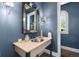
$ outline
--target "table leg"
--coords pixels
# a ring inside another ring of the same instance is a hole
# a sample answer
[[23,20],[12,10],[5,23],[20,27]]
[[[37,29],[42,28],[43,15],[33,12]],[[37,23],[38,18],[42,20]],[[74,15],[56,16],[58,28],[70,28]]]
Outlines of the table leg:
[[30,52],[28,53],[26,53],[26,57],[30,57]]
[[50,49],[50,56],[52,56],[52,51]]

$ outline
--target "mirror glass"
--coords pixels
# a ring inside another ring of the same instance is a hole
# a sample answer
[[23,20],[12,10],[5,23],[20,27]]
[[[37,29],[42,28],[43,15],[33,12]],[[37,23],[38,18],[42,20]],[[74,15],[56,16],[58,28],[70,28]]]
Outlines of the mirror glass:
[[36,7],[34,3],[29,2],[25,2],[24,4],[23,2],[23,33],[32,32],[38,32],[38,26],[39,14],[39,9]]

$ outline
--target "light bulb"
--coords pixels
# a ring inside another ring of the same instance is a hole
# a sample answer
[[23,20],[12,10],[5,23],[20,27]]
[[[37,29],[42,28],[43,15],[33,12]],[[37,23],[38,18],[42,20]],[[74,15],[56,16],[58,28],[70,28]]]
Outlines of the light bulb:
[[10,2],[6,2],[6,4],[5,2],[6,6],[13,7],[14,5],[14,3]]

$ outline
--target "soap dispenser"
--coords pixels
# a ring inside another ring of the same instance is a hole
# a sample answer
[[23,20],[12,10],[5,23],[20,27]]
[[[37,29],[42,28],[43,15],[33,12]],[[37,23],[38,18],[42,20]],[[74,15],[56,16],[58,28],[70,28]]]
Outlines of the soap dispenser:
[[48,32],[48,38],[51,39],[52,39],[52,33],[50,32]]
[[25,37],[25,41],[26,39],[28,42],[29,38],[29,35],[26,35]]

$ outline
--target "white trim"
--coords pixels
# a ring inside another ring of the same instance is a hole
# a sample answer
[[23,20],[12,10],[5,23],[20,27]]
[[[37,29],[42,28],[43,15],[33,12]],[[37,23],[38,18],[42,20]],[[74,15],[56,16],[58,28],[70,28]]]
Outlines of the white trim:
[[[60,3],[57,3],[57,53],[52,51],[52,55],[58,57],[62,56],[61,55],[61,34],[60,21],[60,8],[61,10],[60,6],[61,8]],[[49,54],[50,54],[50,51],[46,49],[45,48],[45,52]]]
[[[60,21],[60,6],[61,8],[60,3],[57,2],[57,53],[52,51],[52,55],[58,57],[62,56],[61,55],[61,34]],[[44,52],[50,54],[50,51],[47,49],[45,49]]]
[[57,52],[56,56],[58,57],[61,56],[61,31],[60,24],[61,26],[60,21],[60,8],[61,10],[60,6],[61,8],[60,3],[57,3]]
[[74,52],[79,53],[79,49],[77,49],[65,46],[61,46],[62,49],[68,50]]
[[[56,57],[60,57],[61,55],[61,34],[60,21],[60,6],[61,8],[60,3],[57,2],[57,53],[52,51],[52,55]],[[48,54],[50,54],[50,50],[46,49],[44,49],[44,52]]]
[[60,2],[60,4],[61,6],[66,4],[70,2]]
[[[50,54],[50,50],[46,49],[44,49],[44,53]],[[52,56],[55,56],[56,58],[57,54],[57,53],[52,51]]]

